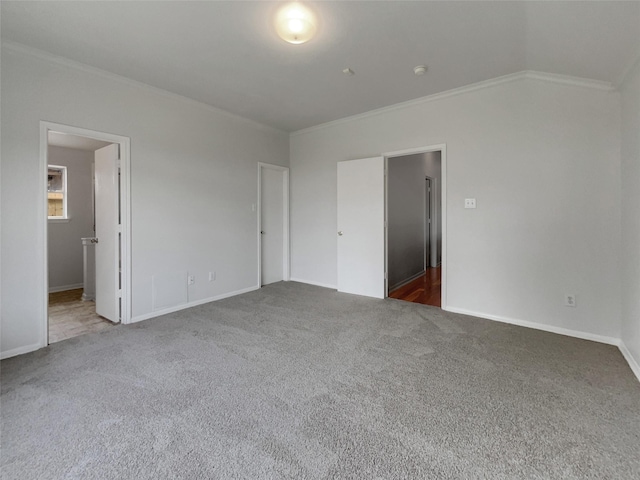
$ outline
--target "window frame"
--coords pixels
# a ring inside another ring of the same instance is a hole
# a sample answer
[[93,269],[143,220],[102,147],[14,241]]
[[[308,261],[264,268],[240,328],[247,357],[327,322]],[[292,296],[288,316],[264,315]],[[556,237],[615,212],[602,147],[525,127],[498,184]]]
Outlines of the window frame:
[[[68,179],[67,166],[47,164],[47,172],[52,169],[59,170],[61,171],[62,191],[54,191],[57,193],[62,193],[62,216],[51,216],[47,215],[48,221],[52,223],[57,223],[55,222],[64,223],[69,222],[68,209]],[[49,194],[49,193],[53,193],[47,188],[47,199]]]

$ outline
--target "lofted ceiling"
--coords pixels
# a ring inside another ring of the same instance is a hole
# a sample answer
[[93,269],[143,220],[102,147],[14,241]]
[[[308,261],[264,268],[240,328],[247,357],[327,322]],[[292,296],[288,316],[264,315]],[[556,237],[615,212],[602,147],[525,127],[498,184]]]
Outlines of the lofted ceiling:
[[[307,44],[291,45],[276,37],[270,21],[279,2],[261,1],[163,2],[75,2],[55,1],[33,2],[1,1],[1,40],[19,43],[158,87],[289,132],[356,114],[524,70],[532,70],[617,83],[640,54],[640,2],[592,1],[526,1],[468,2],[446,1],[325,1],[307,2],[320,16],[319,34]],[[427,75],[414,76],[413,66],[428,64]],[[356,74],[346,77],[341,71],[349,66]]]

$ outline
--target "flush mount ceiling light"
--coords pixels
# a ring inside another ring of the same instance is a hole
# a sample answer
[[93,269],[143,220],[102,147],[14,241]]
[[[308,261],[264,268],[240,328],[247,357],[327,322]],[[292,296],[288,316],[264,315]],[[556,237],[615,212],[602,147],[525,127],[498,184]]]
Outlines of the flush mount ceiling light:
[[315,35],[317,28],[317,20],[315,14],[307,7],[299,2],[293,2],[285,5],[278,10],[275,17],[275,27],[276,31],[281,38],[286,41],[293,44],[299,44],[307,42]]
[[414,71],[415,75],[419,76],[423,75],[427,72],[427,68],[429,68],[425,65],[421,65],[414,67]]

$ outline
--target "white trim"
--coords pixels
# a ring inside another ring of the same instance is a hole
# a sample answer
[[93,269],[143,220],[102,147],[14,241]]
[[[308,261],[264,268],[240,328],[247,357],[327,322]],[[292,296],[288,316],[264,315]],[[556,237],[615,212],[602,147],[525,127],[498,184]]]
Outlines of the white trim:
[[84,284],[82,283],[76,283],[78,284],[73,284],[55,287],[49,287],[48,292],[50,293],[54,293],[72,290],[83,288]]
[[[62,187],[63,213],[61,216],[48,216],[48,220],[52,223],[61,223],[68,222],[70,219],[68,213],[68,189],[67,185],[68,177],[67,166],[49,164],[47,169],[61,170],[62,174],[62,181],[63,189]],[[47,212],[48,214],[48,207]],[[47,176],[48,179],[48,173]]]
[[38,350],[43,346],[39,343],[28,345],[5,351],[0,354],[0,358],[1,360],[23,354]]
[[141,315],[131,318],[130,324],[146,320],[193,307],[231,297],[260,289],[260,286],[253,286],[247,288],[219,295],[179,305]]
[[612,82],[586,78],[557,74],[528,70],[524,72],[524,78],[539,80],[559,84],[605,91],[614,91],[615,88]]
[[416,147],[402,150],[383,153],[384,157],[391,158],[401,156],[405,156],[417,154],[433,152],[438,151],[444,151],[446,148],[446,144],[439,144],[430,146],[426,147]]
[[112,80],[135,87],[140,88],[171,99],[183,101],[195,106],[224,115],[232,119],[249,123],[261,129],[281,133],[288,133],[285,131],[227,111],[188,97],[178,94],[120,75],[60,56],[16,42],[2,40],[2,48],[11,53],[15,53],[39,59],[48,63],[73,69],[78,70],[104,78]]
[[357,114],[296,131],[290,133],[290,137],[302,135],[358,120],[376,116],[386,113],[413,107],[426,103],[504,84],[524,79],[532,79],[554,83],[594,89],[604,91],[611,91],[615,89],[612,83],[603,81],[570,76],[525,70],[520,72],[510,74],[430,95]]
[[[447,268],[448,264],[447,259],[447,161],[447,151],[446,144],[438,144],[433,146],[419,147],[384,153],[385,163],[385,168],[387,168],[388,159],[401,156],[441,151],[441,177],[440,181],[441,199],[440,221],[442,241],[441,262],[441,309],[447,310]],[[388,238],[385,238],[385,268],[388,272]],[[386,216],[388,202],[386,188],[387,179],[385,179],[385,220],[389,221]],[[389,290],[387,285],[386,296],[388,296]]]
[[46,121],[40,121],[40,162],[41,188],[39,194],[42,198],[40,216],[43,222],[44,227],[41,232],[42,237],[39,239],[44,247],[43,256],[43,314],[40,347],[48,346],[48,234],[48,211],[47,186],[48,152],[48,131],[52,130],[58,132],[87,137],[111,143],[116,143],[120,145],[120,164],[121,178],[120,195],[122,275],[121,296],[121,323],[126,324],[131,322],[131,301],[132,297],[131,284],[131,186],[130,137],[102,132]]
[[383,185],[384,190],[383,194],[384,210],[384,297],[387,298],[391,289],[389,285],[389,258],[388,250],[389,222],[388,194],[389,188],[389,157],[383,156],[383,166],[384,170]]
[[[425,219],[424,224],[423,242],[425,246],[424,263],[424,274],[428,268],[434,267],[437,262],[437,232],[435,228],[437,223],[436,218],[437,214],[434,201],[436,192],[436,178],[431,176],[425,175],[424,185],[423,208],[424,206],[423,218]],[[427,180],[429,183],[429,189],[426,184]],[[427,209],[427,199],[428,201],[428,212]],[[429,248],[426,247],[428,243]]]
[[261,229],[262,231],[261,220],[262,207],[261,190],[262,169],[267,168],[278,171],[283,172],[283,281],[290,281],[290,225],[289,200],[290,196],[289,187],[289,167],[285,167],[278,165],[258,162],[258,178],[257,201],[257,232],[258,254],[258,269],[257,284],[262,286],[262,256],[261,252],[262,240]]
[[394,285],[389,287],[388,290],[390,292],[408,284],[417,279],[425,275],[426,271],[426,269]]
[[326,288],[334,290],[337,290],[337,285],[328,284],[297,278],[293,278],[293,276],[290,280],[290,281],[295,282]]
[[619,342],[619,348],[623,356],[629,365],[632,371],[640,382],[640,366],[636,360],[621,339]]
[[540,323],[489,314],[453,307],[448,307],[444,310],[451,312],[490,320],[534,329],[567,336],[617,346],[620,344],[620,340],[614,337],[605,336],[601,335],[558,327]]
[[41,321],[39,348],[48,346],[48,294],[49,290],[48,279],[48,198],[47,190],[48,182],[48,131],[49,129],[45,123],[40,121],[40,145],[39,160],[40,186],[38,194],[41,197],[40,208],[38,212],[38,217],[42,221],[43,228],[38,231],[39,238],[37,239],[43,247],[42,268],[43,279],[41,304],[43,309],[43,317]]

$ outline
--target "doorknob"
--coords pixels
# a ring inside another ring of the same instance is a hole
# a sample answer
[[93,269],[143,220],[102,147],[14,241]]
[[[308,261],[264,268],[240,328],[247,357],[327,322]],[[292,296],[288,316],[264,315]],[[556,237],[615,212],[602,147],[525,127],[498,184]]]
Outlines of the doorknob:
[[343,232],[342,231],[338,231],[338,236],[343,236]]
[[97,238],[92,238],[91,241],[91,243],[99,243],[99,239]]
[[261,231],[260,234],[263,235],[266,233],[263,231]]

